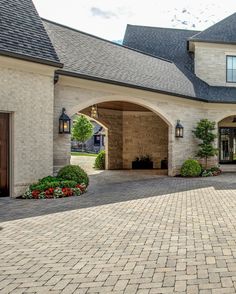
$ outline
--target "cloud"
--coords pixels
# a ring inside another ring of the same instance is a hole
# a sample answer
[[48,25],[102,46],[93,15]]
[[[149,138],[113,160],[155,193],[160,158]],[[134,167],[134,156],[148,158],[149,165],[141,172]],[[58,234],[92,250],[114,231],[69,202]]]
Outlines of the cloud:
[[110,19],[114,17],[117,17],[117,15],[111,11],[105,11],[97,7],[92,7],[90,10],[92,14],[92,16],[98,16],[105,19]]

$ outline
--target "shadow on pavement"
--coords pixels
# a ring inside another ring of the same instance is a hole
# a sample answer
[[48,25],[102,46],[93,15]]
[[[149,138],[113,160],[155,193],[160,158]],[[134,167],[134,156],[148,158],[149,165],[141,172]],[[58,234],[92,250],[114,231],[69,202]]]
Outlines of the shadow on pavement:
[[203,189],[211,187],[216,190],[231,190],[236,192],[236,174],[224,174],[218,177],[204,178],[195,178],[191,179],[181,178],[172,178],[164,176],[149,175],[145,176],[141,174],[135,176],[131,174],[128,178],[126,173],[119,172],[117,173],[112,171],[90,175],[90,185],[87,193],[80,197],[74,197],[58,199],[32,200],[27,200],[8,198],[0,198],[0,220],[1,222],[33,217],[67,211],[81,209],[98,206],[153,197],[159,197],[163,195],[169,195],[180,192],[189,192],[198,189]]

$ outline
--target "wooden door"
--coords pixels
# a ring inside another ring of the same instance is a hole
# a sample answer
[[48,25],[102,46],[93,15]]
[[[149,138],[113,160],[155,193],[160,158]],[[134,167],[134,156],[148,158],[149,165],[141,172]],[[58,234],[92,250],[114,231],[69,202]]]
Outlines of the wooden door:
[[9,196],[9,114],[1,113],[0,114],[0,197],[5,196]]

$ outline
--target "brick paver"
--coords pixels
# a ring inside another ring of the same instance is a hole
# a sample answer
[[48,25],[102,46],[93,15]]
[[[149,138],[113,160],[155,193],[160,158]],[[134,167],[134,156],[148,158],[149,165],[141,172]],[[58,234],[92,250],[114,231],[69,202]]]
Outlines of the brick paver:
[[188,179],[161,177],[129,177],[125,174],[125,181],[120,180],[116,173],[111,173],[108,180],[100,180],[104,175],[100,174],[91,176],[91,185],[87,194],[79,198],[74,197],[66,199],[48,200],[26,200],[0,199],[0,293],[145,293],[236,293],[236,175],[230,174],[214,178],[196,179]]

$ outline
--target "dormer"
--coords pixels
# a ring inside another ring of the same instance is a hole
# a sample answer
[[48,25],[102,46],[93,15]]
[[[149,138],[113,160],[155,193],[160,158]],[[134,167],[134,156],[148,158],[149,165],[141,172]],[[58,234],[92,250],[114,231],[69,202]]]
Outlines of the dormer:
[[230,16],[217,23],[205,30],[189,38],[188,43],[188,47],[189,51],[194,53],[194,70],[196,75],[211,86],[219,86],[236,87],[236,12]]

